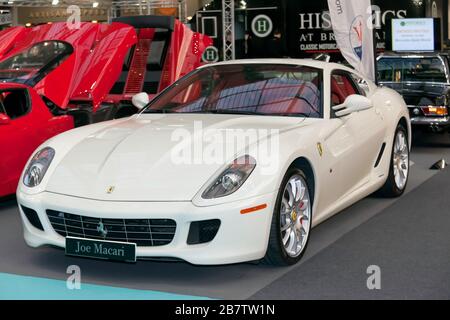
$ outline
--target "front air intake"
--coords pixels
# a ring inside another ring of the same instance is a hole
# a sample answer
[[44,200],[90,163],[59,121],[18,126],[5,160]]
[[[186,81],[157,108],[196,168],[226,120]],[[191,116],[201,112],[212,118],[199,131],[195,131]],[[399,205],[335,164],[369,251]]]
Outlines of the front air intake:
[[21,206],[21,208],[26,217],[32,226],[42,231],[44,231],[42,224],[36,211],[32,209],[28,208],[24,206]]
[[205,243],[212,241],[215,237],[219,229],[221,222],[217,218],[213,220],[197,221],[191,223],[188,237],[187,242],[188,245],[200,244]]

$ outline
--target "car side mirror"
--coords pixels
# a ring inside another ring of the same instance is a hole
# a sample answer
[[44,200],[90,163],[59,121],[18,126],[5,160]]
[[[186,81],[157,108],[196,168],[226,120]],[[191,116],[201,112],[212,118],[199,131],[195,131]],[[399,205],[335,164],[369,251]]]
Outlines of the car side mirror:
[[137,108],[140,110],[141,110],[149,104],[150,100],[150,99],[147,93],[143,92],[137,94],[132,97],[132,104]]
[[331,108],[334,110],[337,117],[343,117],[351,114],[357,112],[369,109],[373,107],[372,101],[368,98],[364,96],[355,94],[347,97],[343,104],[337,105]]
[[0,125],[5,125],[10,124],[11,120],[5,113],[0,113]]

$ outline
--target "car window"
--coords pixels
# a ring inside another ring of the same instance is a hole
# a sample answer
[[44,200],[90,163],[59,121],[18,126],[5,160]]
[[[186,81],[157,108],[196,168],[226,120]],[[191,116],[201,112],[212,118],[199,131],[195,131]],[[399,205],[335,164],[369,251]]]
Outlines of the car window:
[[66,60],[72,53],[73,49],[71,45],[67,43],[59,41],[48,41],[35,44],[29,48],[1,62],[0,63],[0,80],[6,80],[10,82],[25,83],[33,85],[39,81],[47,74],[53,70]]
[[3,108],[7,116],[13,120],[23,116],[30,112],[31,106],[29,102],[28,95],[27,91],[22,89],[16,89],[8,91],[0,91],[0,101]]
[[351,75],[345,72],[340,72],[338,73],[333,73],[331,76],[331,98],[332,106],[338,105],[344,103],[345,99],[349,96],[355,94],[361,94],[355,87],[355,85],[351,77]]
[[322,117],[322,71],[315,68],[300,66],[263,64],[234,64],[230,65],[219,65],[202,68],[179,81],[154,100],[153,100],[143,113],[161,112],[192,113],[240,113],[264,115],[300,116],[317,118]]
[[364,96],[368,96],[370,89],[369,90],[369,85],[366,80],[354,74],[351,75],[353,81],[358,87],[359,94],[363,95]]
[[432,82],[445,83],[447,82],[446,69],[444,61],[438,57],[432,57],[418,58],[414,57],[396,58],[384,57],[379,59],[377,64],[379,81],[384,82],[401,82],[405,81],[414,82]]

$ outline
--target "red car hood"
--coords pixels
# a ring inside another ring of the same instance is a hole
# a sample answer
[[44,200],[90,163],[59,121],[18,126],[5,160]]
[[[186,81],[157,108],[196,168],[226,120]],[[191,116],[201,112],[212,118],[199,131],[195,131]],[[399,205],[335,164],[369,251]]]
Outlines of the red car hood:
[[98,107],[110,90],[121,73],[124,59],[128,51],[137,41],[136,33],[133,27],[120,23],[105,24],[89,23],[81,23],[80,29],[70,29],[68,24],[64,22],[37,26],[33,28],[13,27],[0,32],[0,59],[4,60],[19,53],[37,43],[45,41],[63,41],[73,46],[73,53],[59,66],[52,71],[34,86],[38,94],[45,96],[60,107],[64,109],[68,107],[70,101],[92,101],[94,109]]

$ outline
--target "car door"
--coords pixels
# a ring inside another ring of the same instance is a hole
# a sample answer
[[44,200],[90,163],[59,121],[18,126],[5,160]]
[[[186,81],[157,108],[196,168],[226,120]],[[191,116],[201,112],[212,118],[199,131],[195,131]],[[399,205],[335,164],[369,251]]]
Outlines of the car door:
[[0,125],[0,145],[1,149],[0,156],[0,198],[7,195],[11,194],[13,191],[11,180],[12,180],[13,175],[10,168],[14,165],[15,154],[16,150],[14,140],[16,140],[16,134],[14,130],[12,125],[11,120],[7,115],[2,103],[0,99],[0,114],[1,118]]
[[17,186],[17,182],[28,159],[37,146],[41,143],[41,139],[42,133],[38,131],[40,129],[36,124],[39,120],[32,106],[32,102],[27,88],[13,88],[11,89],[4,89],[0,91],[0,99],[5,112],[10,120],[8,124],[2,125],[2,146],[5,146],[5,152],[2,152],[1,165],[3,169],[0,174],[8,186],[10,193],[14,191]]
[[385,126],[380,112],[375,108],[356,112],[344,117],[338,118],[332,109],[332,105],[337,105],[343,103],[347,97],[353,94],[358,94],[365,95],[365,93],[354,80],[353,74],[340,70],[332,73],[330,79],[331,97],[330,116],[330,120],[337,129],[328,138],[326,142],[326,146],[337,160],[337,166],[339,181],[341,188],[338,192],[339,197],[346,197],[369,181],[370,176],[383,143]]

